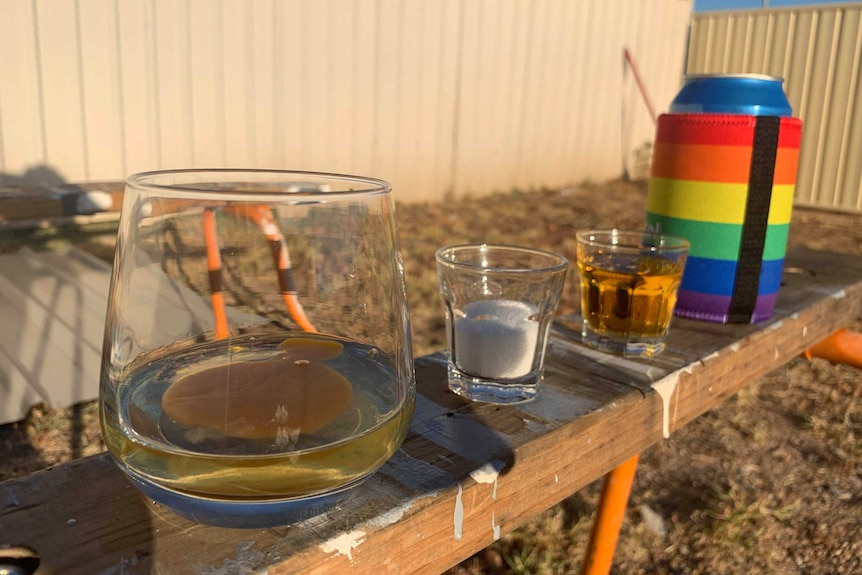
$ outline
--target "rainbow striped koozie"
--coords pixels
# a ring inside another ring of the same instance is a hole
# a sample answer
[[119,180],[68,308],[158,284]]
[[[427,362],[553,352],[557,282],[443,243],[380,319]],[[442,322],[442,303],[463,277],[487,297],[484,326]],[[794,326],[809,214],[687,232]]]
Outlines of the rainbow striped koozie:
[[674,313],[681,317],[721,323],[750,323],[768,319],[772,314],[780,286],[792,209],[802,126],[801,120],[790,117],[717,113],[670,113],[659,117],[647,203],[647,225],[649,229],[687,238],[691,245]]

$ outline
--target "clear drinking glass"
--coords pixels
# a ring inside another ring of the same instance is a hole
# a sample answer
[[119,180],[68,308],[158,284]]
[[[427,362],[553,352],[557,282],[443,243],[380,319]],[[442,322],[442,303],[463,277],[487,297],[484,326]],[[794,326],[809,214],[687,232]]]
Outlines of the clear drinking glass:
[[651,232],[612,230],[584,230],[576,233],[582,316],[582,339],[585,344],[599,350],[630,357],[650,357],[663,352],[690,244],[683,238]]
[[284,524],[320,513],[383,464],[399,446],[409,429],[416,393],[402,263],[397,243],[390,186],[381,180],[338,175],[262,170],[180,170],[133,175],[127,183],[117,241],[107,318],[100,397],[103,437],[118,465],[147,496],[198,522],[248,528]]
[[448,386],[452,392],[475,401],[503,404],[514,404],[534,399],[544,372],[544,359],[548,335],[564,284],[568,261],[559,254],[527,247],[500,245],[476,244],[443,247],[436,252],[436,259],[440,291],[444,307],[448,349]]

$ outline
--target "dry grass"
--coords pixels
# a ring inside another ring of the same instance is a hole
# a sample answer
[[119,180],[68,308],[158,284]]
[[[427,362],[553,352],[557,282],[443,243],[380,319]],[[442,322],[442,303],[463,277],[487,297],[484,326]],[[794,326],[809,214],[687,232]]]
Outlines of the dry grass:
[[[727,573],[828,575],[862,573],[862,373],[855,369],[799,358],[757,382],[643,454],[616,555],[613,573],[686,574]],[[646,187],[639,183],[612,182],[557,191],[503,194],[461,201],[398,206],[399,233],[404,257],[416,355],[441,349],[444,342],[442,316],[437,290],[433,254],[441,245],[479,241],[519,244],[555,250],[574,260],[574,230],[591,227],[642,227]],[[450,571],[454,573],[490,574],[513,573],[548,574],[579,573],[600,488],[597,481]],[[0,480],[101,450],[94,408],[90,404],[56,412],[37,407],[24,422],[0,427]],[[862,255],[862,227],[857,216],[796,209],[791,230],[790,243]],[[0,248],[12,249],[24,243],[39,248],[69,241],[110,260],[111,229],[31,233],[3,239]],[[578,288],[570,276],[560,312],[573,308]]]

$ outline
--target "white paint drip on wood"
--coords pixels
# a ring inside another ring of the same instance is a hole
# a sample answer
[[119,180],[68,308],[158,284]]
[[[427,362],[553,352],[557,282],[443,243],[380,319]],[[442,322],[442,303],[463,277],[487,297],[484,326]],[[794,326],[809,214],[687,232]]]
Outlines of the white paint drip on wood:
[[464,516],[464,510],[462,498],[462,488],[459,482],[458,486],[458,490],[453,517],[454,521],[454,538],[459,541],[462,537],[462,533]]
[[331,539],[321,544],[320,549],[326,553],[335,553],[347,556],[348,560],[353,561],[352,555],[352,551],[358,547],[364,540],[366,533],[361,530],[355,530]]
[[496,524],[494,511],[492,511],[492,518],[491,523],[493,534],[493,540],[496,541],[500,538],[500,532],[501,534],[500,525]]
[[830,295],[831,298],[836,299],[842,299],[846,297],[846,292],[842,289]]
[[783,325],[783,320],[781,320],[776,322],[770,326],[770,329],[775,330],[776,330],[782,327]]
[[733,342],[729,347],[729,348],[731,351],[736,352],[740,349],[740,344],[737,342]]
[[368,522],[368,525],[376,527],[386,527],[399,521],[410,508],[417,502],[422,499],[430,497],[435,497],[440,492],[434,491],[409,500],[401,504],[386,512],[379,515]]
[[[352,551],[358,547],[365,539],[366,532],[362,530],[356,530],[329,540],[321,545],[321,549],[326,553],[337,553],[341,555],[346,555],[352,563]],[[439,492],[433,491],[407,501],[386,512],[379,515],[368,522],[369,526],[384,528],[399,521],[410,508],[418,501],[424,498],[437,496]],[[460,484],[459,486],[459,502],[460,500]]]
[[676,388],[680,374],[677,372],[668,376],[664,379],[651,385],[661,398],[663,406],[663,418],[662,422],[663,436],[666,440],[670,434],[669,429],[669,416],[670,400],[672,395]]
[[497,489],[499,473],[505,465],[501,462],[495,460],[484,465],[472,471],[470,475],[477,483],[484,484],[493,484],[492,500],[496,500]]
[[676,390],[678,382],[682,372],[691,373],[693,367],[688,367],[671,374],[659,381],[652,384],[651,386],[661,398],[663,407],[663,422],[662,420],[663,436],[666,440],[670,435],[670,401],[672,396]]
[[544,431],[546,426],[535,421],[531,419],[525,418],[521,418],[528,430],[535,433],[540,433]]

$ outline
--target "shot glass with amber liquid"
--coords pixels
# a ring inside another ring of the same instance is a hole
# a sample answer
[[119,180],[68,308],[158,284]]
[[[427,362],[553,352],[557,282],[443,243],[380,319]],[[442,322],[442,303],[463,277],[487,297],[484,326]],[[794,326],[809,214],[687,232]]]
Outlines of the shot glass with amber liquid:
[[586,230],[577,233],[577,264],[579,272],[582,322],[582,339],[586,345],[605,352],[634,357],[650,357],[664,350],[666,337],[669,329],[689,247],[688,241],[682,238],[649,232],[613,230]]

